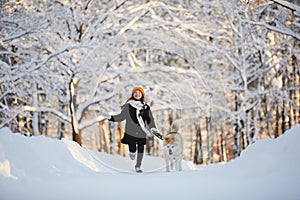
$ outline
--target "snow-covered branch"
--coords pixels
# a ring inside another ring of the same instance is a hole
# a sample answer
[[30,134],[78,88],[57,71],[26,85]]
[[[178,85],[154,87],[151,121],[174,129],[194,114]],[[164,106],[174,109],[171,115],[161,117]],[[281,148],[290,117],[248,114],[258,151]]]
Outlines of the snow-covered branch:
[[47,112],[51,113],[55,115],[61,119],[67,122],[71,123],[71,121],[70,117],[60,112],[53,108],[39,107],[28,106],[24,106],[23,109],[23,111],[34,112]]
[[295,4],[294,4],[291,2],[290,2],[283,0],[270,0],[280,5],[293,11],[295,15],[299,17],[300,15],[300,7]]
[[277,28],[279,27],[272,26],[264,22],[251,22],[251,23],[256,25],[263,26],[272,31],[273,31],[283,34],[291,36],[298,40],[300,40],[300,34],[299,34],[295,32],[290,29],[283,27]]
[[31,34],[36,32],[36,30],[26,30],[28,31],[24,31],[19,33],[15,35],[11,35],[4,38],[1,40],[5,43],[6,42],[8,42],[12,40],[20,38],[28,34]]
[[111,99],[111,98],[115,96],[114,95],[113,93],[109,93],[104,96],[98,96],[94,97],[83,103],[79,105],[78,109],[76,111],[76,118],[79,119],[80,122],[82,118],[84,113],[88,108],[90,106],[98,103],[102,101],[107,101]]
[[82,130],[91,126],[98,122],[102,121],[106,119],[104,116],[100,115],[101,116],[98,116],[94,118],[89,120],[85,120],[84,122],[79,123],[78,127],[81,131]]

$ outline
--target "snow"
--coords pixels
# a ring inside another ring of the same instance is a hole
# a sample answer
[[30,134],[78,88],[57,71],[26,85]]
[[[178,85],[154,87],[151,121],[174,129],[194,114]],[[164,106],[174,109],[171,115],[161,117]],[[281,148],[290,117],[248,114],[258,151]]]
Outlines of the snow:
[[163,158],[146,156],[143,163],[144,174],[135,174],[132,170],[135,163],[128,158],[84,149],[72,141],[52,139],[43,136],[27,137],[20,134],[14,134],[7,128],[0,129],[0,200],[27,199],[52,199],[90,199],[173,199],[228,199],[232,200],[236,199],[251,200],[265,199],[280,200],[284,199],[293,200],[300,200],[300,175],[299,170],[300,158],[299,154],[300,150],[300,125],[296,125],[277,139],[265,139],[257,141],[242,152],[240,157],[227,163],[204,166],[196,166],[189,162],[183,162],[183,172],[165,172]]

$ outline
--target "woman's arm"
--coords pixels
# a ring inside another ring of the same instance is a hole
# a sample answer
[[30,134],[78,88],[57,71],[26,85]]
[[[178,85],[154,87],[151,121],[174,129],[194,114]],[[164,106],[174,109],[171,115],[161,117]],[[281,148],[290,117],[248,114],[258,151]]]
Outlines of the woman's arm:
[[150,130],[152,128],[156,128],[156,127],[153,115],[151,110],[149,107],[149,117],[150,121],[149,119],[150,123],[148,125]]
[[113,114],[109,120],[113,122],[119,122],[125,120],[127,115],[129,112],[128,110],[129,106],[127,103],[123,108],[120,114],[114,115]]
[[148,114],[150,123],[149,121],[148,125],[150,130],[150,132],[158,138],[162,140],[164,139],[163,137],[157,129],[156,127],[154,118],[151,110],[149,106],[149,112]]

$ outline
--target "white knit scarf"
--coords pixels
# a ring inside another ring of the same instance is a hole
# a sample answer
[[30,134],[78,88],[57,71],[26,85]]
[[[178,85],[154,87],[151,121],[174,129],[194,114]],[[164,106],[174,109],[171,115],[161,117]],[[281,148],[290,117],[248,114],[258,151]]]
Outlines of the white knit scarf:
[[140,126],[145,133],[149,136],[153,135],[149,132],[149,131],[145,126],[145,124],[142,118],[143,117],[139,115],[140,111],[143,109],[144,105],[141,101],[138,101],[130,100],[128,103],[135,108],[136,108],[136,116],[138,120]]

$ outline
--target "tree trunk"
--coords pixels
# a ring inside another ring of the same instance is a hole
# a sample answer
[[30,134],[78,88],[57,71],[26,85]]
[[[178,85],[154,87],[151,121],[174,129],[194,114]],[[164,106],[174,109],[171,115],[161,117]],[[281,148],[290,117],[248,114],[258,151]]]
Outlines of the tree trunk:
[[[294,118],[295,124],[296,124],[300,123],[300,114],[299,110],[300,104],[300,90],[298,89],[299,90],[295,90],[295,102],[296,104],[294,114],[295,114]],[[298,68],[295,64],[294,69],[295,73],[294,71],[296,77],[295,78],[295,84],[293,85],[298,85],[299,87],[300,83],[300,71],[299,66]]]
[[110,140],[110,153],[113,155],[115,155],[116,151],[116,137],[115,124],[111,122],[109,122],[109,126]]
[[202,141],[203,143],[202,136],[202,135],[200,123],[199,124],[198,130],[199,134],[199,164],[203,164],[204,160],[203,159],[203,148]]
[[[64,126],[64,122],[63,122],[59,119],[58,118],[58,122],[57,135],[58,139],[62,140],[60,139],[62,139],[64,135],[63,132]],[[59,101],[59,109],[62,113],[63,111],[63,107],[64,109],[63,102]]]
[[240,142],[239,142],[240,144],[239,153],[243,150],[245,149],[246,138],[246,134],[245,132],[246,130],[245,125],[243,120],[240,121],[241,125],[241,129],[240,134],[241,132]]
[[227,140],[224,133],[224,128],[222,124],[221,129],[221,139],[222,155],[222,160],[220,160],[226,162],[228,161],[227,154]]
[[100,147],[101,149],[99,150],[105,150],[103,151],[107,153],[109,152],[108,148],[109,150],[109,146],[107,141],[105,127],[104,129],[105,123],[100,121],[99,123],[100,133],[101,134],[100,137]]
[[[239,156],[240,154],[240,132],[239,119],[238,116],[235,122],[235,126],[234,143],[234,149],[233,147],[234,153],[234,158]],[[239,105],[237,93],[235,91],[235,112],[237,112],[239,108]]]
[[101,128],[101,122],[98,122],[99,134],[97,134],[96,141],[97,139],[96,143],[96,147],[99,152],[102,152],[103,150],[102,146],[103,148],[102,141],[102,134],[103,136]]
[[194,157],[193,160],[195,164],[203,164],[203,154],[202,139],[201,128],[200,124],[195,123],[196,136],[195,147]]
[[[299,123],[299,119],[298,118],[299,114],[298,105],[300,106],[300,102],[297,102],[297,97],[299,94],[300,93],[299,90],[296,89],[297,85],[300,85],[300,83],[299,81],[297,82],[297,67],[296,65],[297,61],[295,56],[293,56],[292,67],[293,65],[292,80],[292,88],[294,89],[290,91],[292,91],[291,98],[293,101],[295,105],[293,105],[293,110],[292,108],[293,114],[292,119],[293,117],[293,122],[294,124],[298,124]],[[299,80],[299,76],[298,78]]]
[[252,144],[251,132],[251,128],[250,119],[251,113],[250,115],[251,110],[246,110],[245,115],[246,115],[245,120],[245,137],[243,149],[244,148],[245,150],[246,146],[248,146],[250,144]]
[[82,144],[81,138],[80,131],[78,128],[78,122],[76,118],[76,97],[78,89],[78,85],[79,81],[75,81],[74,79],[75,75],[74,73],[71,78],[71,80],[69,84],[69,88],[70,96],[69,106],[71,118],[72,133],[72,137],[73,141],[77,142],[81,147]]
[[211,118],[212,117],[208,116],[206,118],[206,123],[207,139],[207,160],[206,162],[207,164],[212,163],[212,159],[214,158],[211,157],[211,153],[213,150],[213,146],[211,144],[211,138],[210,140],[211,132]]
[[[193,144],[194,140],[194,138],[193,134],[190,134],[190,145],[191,143],[190,147],[190,151],[189,160],[193,160],[193,155],[194,153],[193,148],[194,148],[192,144]],[[195,128],[193,126],[189,126],[190,130],[189,131],[190,133],[194,133],[196,131],[192,128]],[[184,157],[184,152],[183,155]],[[185,155],[187,156],[186,153]]]
[[198,164],[200,164],[199,157],[199,140],[198,129],[196,132],[196,136],[195,145],[194,152],[193,163]]
[[[32,122],[30,123],[32,123],[33,135],[36,136],[40,135],[39,128],[39,115],[38,117],[39,113],[37,112],[33,112]],[[34,84],[33,99],[33,105],[34,107],[38,107],[38,93],[38,89],[36,84]]]
[[123,135],[121,127],[121,123],[119,122],[118,121],[117,125],[118,141],[118,143],[117,141],[118,147],[119,155],[124,156],[125,156],[125,153],[124,146],[121,142],[122,137]]
[[17,122],[18,126],[18,132],[22,134],[23,134],[24,122],[24,117],[22,115],[18,115],[17,118],[18,124]]
[[277,106],[276,109],[276,116],[275,121],[276,121],[274,137],[277,138],[279,135],[279,121],[280,117],[279,110],[279,106]]
[[[282,106],[281,119],[282,117],[282,130],[281,134],[283,134],[286,130],[286,111],[285,113],[286,107],[286,103],[285,99],[283,99]],[[286,90],[286,77],[284,73],[282,76],[282,85],[283,83],[282,88],[284,90]]]

